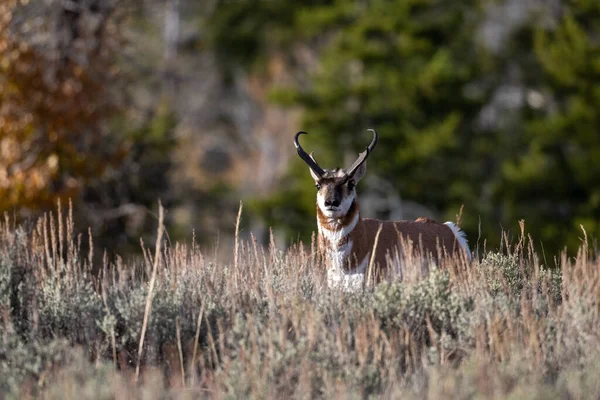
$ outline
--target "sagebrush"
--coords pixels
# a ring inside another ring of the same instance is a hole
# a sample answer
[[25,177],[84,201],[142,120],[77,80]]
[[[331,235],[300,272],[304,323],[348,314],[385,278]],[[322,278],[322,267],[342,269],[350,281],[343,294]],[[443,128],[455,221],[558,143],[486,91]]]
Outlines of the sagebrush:
[[[442,398],[506,397],[523,398],[599,398],[600,348],[600,263],[584,241],[576,258],[556,257],[551,265],[543,265],[524,236],[516,245],[482,255],[468,266],[457,261],[431,271],[427,277],[387,282],[353,295],[328,289],[315,246],[298,244],[282,252],[273,241],[266,249],[253,240],[238,242],[237,253],[230,263],[209,257],[195,246],[163,241],[142,356],[137,356],[154,254],[144,246],[144,256],[137,261],[92,264],[93,256],[81,252],[81,241],[90,239],[75,233],[71,218],[57,214],[44,216],[30,230],[6,220],[0,228],[0,389],[7,398],[42,396],[49,398],[193,398],[198,396],[220,398]],[[141,371],[139,382],[135,382],[135,367],[139,360]]]

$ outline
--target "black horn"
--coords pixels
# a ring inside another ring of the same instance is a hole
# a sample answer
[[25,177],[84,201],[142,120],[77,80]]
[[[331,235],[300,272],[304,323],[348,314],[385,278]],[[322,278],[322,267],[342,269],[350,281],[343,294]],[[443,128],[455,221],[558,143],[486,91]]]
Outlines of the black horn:
[[298,140],[299,136],[303,134],[307,134],[307,132],[301,131],[295,135],[294,140],[294,144],[297,150],[298,155],[306,162],[313,172],[314,171],[320,178],[326,173],[313,159],[310,155],[306,153],[300,145]]
[[346,175],[346,179],[350,179],[354,174],[359,167],[365,162],[369,155],[373,150],[376,144],[378,139],[378,135],[375,129],[367,129],[373,133],[373,138],[371,142],[367,148],[364,152],[360,153],[358,158],[353,164]]

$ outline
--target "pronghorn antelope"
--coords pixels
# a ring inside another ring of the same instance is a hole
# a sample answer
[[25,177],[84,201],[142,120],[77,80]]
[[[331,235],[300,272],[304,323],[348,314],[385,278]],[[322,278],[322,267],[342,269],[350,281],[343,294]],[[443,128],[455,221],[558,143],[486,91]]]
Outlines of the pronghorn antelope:
[[317,189],[318,244],[325,257],[327,269],[328,286],[350,290],[356,290],[362,288],[369,274],[377,282],[389,275],[388,267],[392,259],[396,264],[401,262],[402,243],[411,242],[414,249],[419,250],[419,255],[423,257],[431,256],[434,261],[438,262],[441,255],[458,255],[462,250],[470,262],[471,256],[465,235],[452,221],[442,224],[427,218],[419,218],[414,221],[386,221],[360,217],[359,206],[355,186],[366,173],[366,160],[376,145],[378,137],[376,130],[369,129],[373,134],[373,139],[365,151],[361,153],[349,169],[322,169],[312,155],[305,152],[298,142],[299,136],[307,133],[302,131],[295,134],[294,143],[298,154],[308,165]]

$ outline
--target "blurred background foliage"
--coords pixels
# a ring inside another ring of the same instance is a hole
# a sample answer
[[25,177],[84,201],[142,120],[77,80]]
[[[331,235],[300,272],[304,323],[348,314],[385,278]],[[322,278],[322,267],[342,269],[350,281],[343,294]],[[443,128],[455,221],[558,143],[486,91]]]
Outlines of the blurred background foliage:
[[121,253],[139,248],[139,236],[150,241],[156,222],[153,210],[159,197],[167,207],[171,238],[189,238],[193,229],[199,242],[209,246],[229,240],[240,198],[246,203],[243,234],[254,233],[265,242],[269,226],[282,241],[307,240],[316,226],[313,185],[305,165],[295,155],[292,139],[297,130],[309,131],[303,142],[324,167],[348,166],[370,140],[366,128],[375,127],[381,139],[369,162],[369,173],[358,189],[364,216],[405,219],[426,215],[441,220],[454,220],[463,205],[462,224],[472,243],[499,245],[501,228],[516,232],[520,218],[549,257],[565,247],[575,250],[585,229],[592,240],[600,234],[600,94],[600,2],[593,0],[315,0],[295,2],[260,0],[211,1],[173,0],[41,0],[33,2],[10,0],[0,4],[0,209],[26,218],[53,207],[57,199],[72,200],[80,229],[93,228],[97,246]]

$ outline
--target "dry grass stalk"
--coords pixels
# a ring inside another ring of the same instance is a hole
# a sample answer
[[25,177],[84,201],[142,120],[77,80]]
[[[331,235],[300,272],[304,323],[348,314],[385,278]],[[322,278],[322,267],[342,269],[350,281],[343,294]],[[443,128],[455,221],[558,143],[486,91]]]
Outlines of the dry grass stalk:
[[243,208],[243,203],[244,202],[240,201],[236,222],[235,231],[234,254],[234,262],[235,280],[236,292],[238,288],[239,264],[239,230],[241,219],[242,212]]
[[[58,232],[58,253],[60,258],[62,258],[64,253],[63,252],[63,234],[64,236],[63,222],[61,204],[60,198],[59,197],[57,204],[57,210]],[[67,269],[67,275],[69,271],[69,266],[68,264],[66,265]]]
[[164,229],[164,211],[162,205],[159,200],[159,218],[158,229],[155,252],[154,260],[151,277],[149,285],[141,333],[136,364],[135,379],[137,383],[139,379],[140,365],[142,357],[144,341],[149,317],[152,305],[152,299],[159,262],[160,262],[162,237]]
[[181,337],[180,318],[178,315],[176,318],[176,336],[177,346],[179,357],[181,374],[182,382],[182,386],[184,387],[186,386],[185,373],[182,346],[181,341]]
[[380,224],[376,234],[370,259],[368,267],[367,279],[366,282],[368,288],[372,285],[372,271],[374,264],[376,251],[380,234],[382,230],[383,224]]
[[197,352],[200,334],[200,330],[204,313],[204,303],[202,303],[198,316],[194,340],[192,357],[191,364],[191,372],[192,386],[195,382],[196,370],[196,362]]

